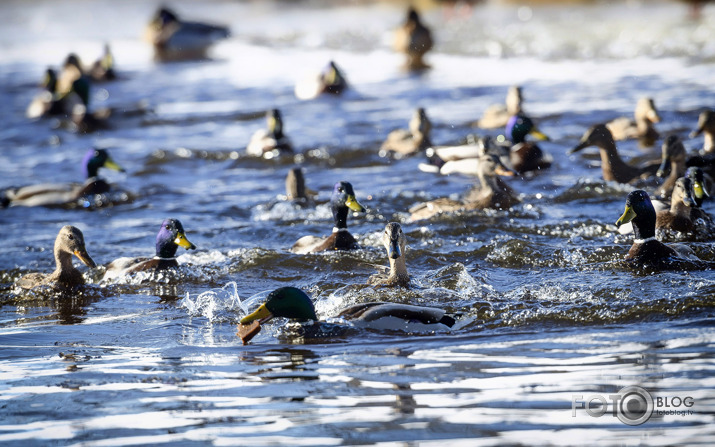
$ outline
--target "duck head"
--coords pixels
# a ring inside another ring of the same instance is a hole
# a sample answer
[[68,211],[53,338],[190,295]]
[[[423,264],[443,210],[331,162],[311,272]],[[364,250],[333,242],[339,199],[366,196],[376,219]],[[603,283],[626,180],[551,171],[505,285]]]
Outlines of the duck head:
[[46,90],[54,94],[56,92],[57,80],[57,76],[55,70],[51,68],[47,68],[47,69],[43,78],[42,85]]
[[270,109],[266,114],[266,119],[269,133],[277,138],[283,137],[283,125],[281,112],[277,109]]
[[321,73],[321,77],[324,83],[328,88],[332,86],[343,86],[346,82],[341,72],[333,61],[330,61]]
[[169,218],[164,220],[156,238],[156,256],[160,258],[173,258],[179,246],[188,249],[196,249],[196,246],[187,239],[185,233],[183,226],[178,219]]
[[507,137],[515,144],[524,142],[527,135],[531,135],[538,140],[547,141],[549,140],[548,136],[539,131],[531,119],[523,114],[518,114],[513,116],[508,120],[505,131]]
[[387,252],[389,259],[397,259],[403,256],[404,252],[405,252],[406,242],[404,234],[400,224],[396,222],[391,222],[386,225],[382,240]]
[[424,108],[421,107],[416,109],[411,120],[409,124],[410,132],[414,135],[422,135],[428,138],[431,131],[431,122],[427,116]]
[[644,97],[639,99],[636,106],[635,113],[634,112],[636,121],[648,120],[652,123],[658,123],[661,119],[654,104],[653,99],[648,97]]
[[655,231],[656,213],[649,196],[644,190],[634,190],[627,197],[625,206],[625,210],[621,217],[615,223],[616,227],[632,222],[635,238],[642,240],[655,236]]
[[90,149],[85,155],[83,159],[84,174],[86,178],[96,177],[98,173],[99,168],[106,168],[121,172],[125,172],[125,170],[114,161],[106,150],[102,149]]
[[661,178],[665,176],[668,168],[671,161],[685,161],[686,152],[682,142],[678,136],[670,134],[662,144],[662,161],[656,175]]
[[157,12],[153,20],[152,19],[152,24],[159,26],[165,26],[171,23],[176,23],[179,21],[178,17],[174,12],[169,9],[165,7],[161,7]]
[[481,178],[499,176],[509,177],[516,176],[515,172],[504,165],[496,155],[489,153],[484,153],[479,158],[480,179]]
[[615,145],[611,131],[603,124],[598,124],[593,126],[585,132],[580,141],[579,144],[567,152],[567,154],[572,154],[581,150],[587,147],[594,146],[604,149],[614,148]]
[[341,181],[334,185],[334,188],[331,199],[331,206],[337,229],[347,228],[347,215],[350,210],[357,212],[365,212],[365,209],[357,200],[352,186],[349,182]]
[[715,111],[711,110],[707,110],[702,112],[701,112],[698,119],[698,123],[696,128],[690,135],[691,138],[696,137],[703,133],[705,131],[715,132]]
[[697,206],[700,207],[705,199],[710,197],[706,187],[705,186],[704,174],[703,170],[699,167],[689,167],[686,171],[686,177],[691,180],[692,192],[693,199],[695,200]]
[[696,207],[697,205],[693,197],[692,190],[693,189],[692,182],[689,178],[685,177],[681,177],[675,183],[671,198],[671,202],[677,203],[681,202],[689,207]]
[[300,321],[318,320],[312,301],[302,290],[294,287],[282,287],[271,292],[264,303],[254,312],[241,319],[240,323],[246,325],[258,319],[260,323],[264,323],[275,317],[280,317],[292,319]]
[[59,260],[66,258],[70,262],[71,255],[75,255],[83,263],[90,268],[95,268],[96,264],[87,252],[85,245],[83,234],[79,229],[73,226],[67,225],[62,227],[55,241],[54,250],[55,257]]
[[522,110],[522,101],[523,103],[522,88],[519,86],[511,86],[508,90],[506,98],[506,108],[509,113],[513,115],[521,114]]

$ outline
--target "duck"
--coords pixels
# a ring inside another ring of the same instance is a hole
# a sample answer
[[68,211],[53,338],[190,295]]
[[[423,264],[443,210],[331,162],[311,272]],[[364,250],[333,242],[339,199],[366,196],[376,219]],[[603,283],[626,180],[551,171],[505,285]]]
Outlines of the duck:
[[314,192],[307,189],[305,185],[305,180],[303,171],[300,167],[296,167],[289,170],[286,176],[285,182],[286,196],[286,200],[297,202],[306,202],[312,199]]
[[165,62],[206,58],[208,49],[217,42],[230,36],[230,30],[225,26],[196,22],[182,21],[175,12],[165,7],[161,7],[152,18],[145,31],[144,39],[153,45],[156,60]]
[[637,167],[625,163],[618,154],[616,144],[610,131],[604,124],[598,124],[587,130],[581,139],[579,144],[566,153],[573,154],[587,147],[594,146],[598,147],[600,153],[601,161],[602,176],[605,181],[614,181],[620,183],[629,183],[637,180],[643,177],[649,177],[656,173],[660,163]]
[[498,209],[508,209],[520,202],[514,191],[497,176],[515,176],[514,172],[505,167],[494,154],[485,153],[475,161],[479,170],[478,175],[481,186],[472,188],[462,200],[453,200],[446,197],[415,205],[409,209],[411,222],[426,219],[438,214],[489,208]]
[[411,71],[427,70],[430,66],[424,62],[423,58],[425,54],[431,50],[433,46],[433,41],[430,29],[423,24],[418,13],[414,8],[410,7],[407,12],[407,16],[405,22],[394,32],[393,47],[397,52],[405,53],[406,57],[404,68]]
[[35,96],[26,110],[26,118],[35,119],[55,115],[60,115],[66,112],[63,100],[57,92],[57,75],[54,69],[47,67],[41,85],[42,91]]
[[109,44],[104,44],[104,52],[102,56],[94,62],[87,72],[91,79],[96,82],[103,82],[115,80],[117,77],[114,67],[114,58],[110,48]]
[[272,109],[266,112],[267,129],[262,129],[255,132],[246,148],[247,154],[264,158],[269,159],[273,158],[284,153],[292,153],[293,149],[289,138],[283,132],[283,124],[281,112],[277,109]]
[[705,110],[699,114],[697,126],[690,134],[690,138],[695,138],[703,134],[703,146],[699,153],[690,156],[686,161],[686,166],[701,167],[709,177],[715,177],[715,110]]
[[72,255],[75,255],[83,263],[88,267],[92,269],[97,265],[87,252],[83,233],[76,227],[69,225],[65,225],[60,230],[55,241],[54,248],[54,254],[56,265],[56,269],[51,274],[33,273],[22,276],[15,284],[23,289],[32,289],[39,286],[48,286],[58,288],[70,289],[75,287],[84,285],[85,281],[81,272],[72,265]]
[[615,141],[631,139],[638,139],[642,147],[652,147],[659,137],[659,134],[653,124],[660,122],[661,119],[655,106],[653,98],[647,97],[642,97],[637,102],[634,115],[635,120],[625,117],[618,118],[607,123],[606,126],[611,132]]
[[526,141],[526,137],[530,135],[541,141],[550,141],[549,137],[540,131],[529,117],[521,113],[513,116],[509,119],[505,131],[507,136],[511,141],[511,146],[509,149],[509,164],[510,168],[518,173],[540,170],[550,167],[553,161],[550,155],[544,153],[536,143],[530,141]]
[[682,244],[665,244],[655,238],[656,220],[656,213],[647,192],[643,190],[634,190],[627,197],[624,212],[615,224],[617,228],[627,223],[632,223],[635,239],[625,258],[626,262],[633,267],[648,267],[658,269],[679,269],[702,266],[702,262],[694,254],[690,248]]
[[334,61],[330,61],[320,73],[305,78],[297,83],[295,87],[294,92],[297,98],[303,100],[307,100],[314,99],[323,94],[327,94],[336,96],[341,94],[349,87],[345,77]]
[[24,206],[28,207],[41,206],[60,206],[74,204],[83,197],[107,193],[112,189],[111,185],[97,175],[100,168],[106,168],[121,172],[125,170],[113,160],[106,149],[90,149],[85,154],[82,163],[86,180],[82,183],[51,184],[42,184],[6,189],[2,195],[2,201],[5,206]]
[[523,99],[521,86],[515,85],[508,88],[505,104],[494,104],[488,107],[483,114],[475,124],[478,127],[484,129],[495,129],[505,127],[511,117],[522,113],[522,105]]
[[350,323],[349,327],[344,324],[332,324],[318,320],[313,303],[309,296],[299,288],[288,286],[273,290],[257,310],[242,318],[238,327],[238,335],[246,345],[261,329],[261,325],[276,317],[290,319],[301,323],[302,334],[313,338],[343,335],[350,326],[364,328],[388,330],[415,331],[448,331],[456,324],[456,320],[443,309],[386,302],[373,302],[354,305],[344,309],[334,317],[337,321]]
[[318,252],[334,250],[350,250],[359,248],[357,242],[348,230],[347,223],[348,214],[351,210],[355,212],[365,212],[365,209],[357,200],[351,183],[344,181],[340,181],[335,184],[331,198],[330,204],[335,224],[332,234],[327,237],[305,236],[299,239],[292,247],[290,251],[299,254],[317,253]]
[[197,247],[187,239],[183,225],[178,219],[172,218],[166,218],[162,223],[156,238],[156,252],[154,258],[144,257],[124,257],[116,259],[107,265],[104,277],[104,279],[108,279],[133,273],[142,271],[157,272],[177,267],[176,253],[179,247],[189,250],[193,250]]
[[689,234],[694,234],[695,230],[695,225],[691,217],[691,209],[696,206],[692,196],[692,183],[690,179],[686,177],[681,177],[675,183],[672,193],[670,208],[656,212],[656,230],[667,230]]
[[404,233],[400,224],[396,222],[388,222],[383,233],[382,241],[387,253],[390,266],[388,274],[376,274],[371,276],[368,280],[368,284],[387,287],[393,287],[398,286],[407,288],[410,284],[410,278],[407,269],[405,260],[406,240]]
[[58,77],[57,84],[57,90],[60,95],[64,95],[72,91],[73,85],[77,80],[85,76],[85,74],[80,60],[78,55],[74,53],[70,53],[66,58],[62,66],[62,69]]
[[414,112],[409,124],[409,129],[397,129],[390,132],[381,146],[379,153],[382,157],[391,155],[400,158],[415,154],[426,149],[431,146],[430,136],[431,128],[431,122],[427,116],[424,108],[417,108]]
[[660,196],[666,199],[670,197],[677,180],[685,175],[686,169],[686,151],[682,142],[678,136],[670,134],[662,144],[662,162],[656,173],[657,178],[664,178],[670,164],[670,174],[660,186],[657,191]]
[[691,208],[690,218],[693,222],[697,222],[702,219],[708,228],[715,228],[715,224],[711,216],[701,208],[705,199],[710,197],[709,189],[706,185],[704,171],[698,167],[689,167],[686,171],[685,176],[690,179],[692,187],[692,197],[694,204]]

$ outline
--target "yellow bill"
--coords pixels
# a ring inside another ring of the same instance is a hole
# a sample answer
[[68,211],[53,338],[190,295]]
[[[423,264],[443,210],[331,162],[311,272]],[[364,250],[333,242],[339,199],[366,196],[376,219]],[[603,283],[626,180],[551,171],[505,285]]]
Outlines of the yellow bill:
[[74,251],[75,256],[77,256],[80,260],[82,262],[88,267],[91,268],[95,268],[96,264],[93,260],[85,250],[79,250],[79,249]]
[[543,141],[550,141],[550,138],[535,127],[528,133],[538,140]]
[[187,239],[184,233],[178,233],[177,237],[174,239],[174,243],[179,246],[186,249],[194,249],[197,247]]
[[346,204],[348,207],[350,209],[357,212],[364,212],[365,208],[358,202],[354,195],[349,195],[346,201]]
[[632,208],[631,206],[626,206],[623,214],[618,220],[615,224],[618,227],[627,223],[631,221],[636,217],[636,213]]
[[265,304],[262,304],[257,310],[252,313],[241,319],[240,323],[245,325],[250,323],[256,320],[258,320],[262,323],[269,320],[273,317],[272,313],[268,310]]

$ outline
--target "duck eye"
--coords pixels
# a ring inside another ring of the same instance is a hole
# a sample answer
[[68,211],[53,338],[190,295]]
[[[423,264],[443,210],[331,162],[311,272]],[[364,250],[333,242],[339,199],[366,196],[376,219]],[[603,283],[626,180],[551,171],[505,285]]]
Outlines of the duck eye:
[[167,225],[166,224],[165,229],[170,230],[171,229],[169,225]]
[[74,240],[74,236],[72,234],[68,234],[68,239],[70,240]]
[[340,193],[344,192],[344,190],[341,186],[339,189],[338,187],[338,192],[342,192]]

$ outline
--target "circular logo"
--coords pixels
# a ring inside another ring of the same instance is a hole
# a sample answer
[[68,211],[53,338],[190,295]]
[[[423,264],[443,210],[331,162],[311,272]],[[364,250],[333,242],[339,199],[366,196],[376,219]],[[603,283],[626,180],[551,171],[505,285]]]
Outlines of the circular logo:
[[648,391],[638,386],[629,386],[621,389],[618,394],[622,397],[618,402],[616,411],[618,419],[625,424],[633,426],[640,425],[646,422],[651,416],[654,409],[654,405],[652,397]]

